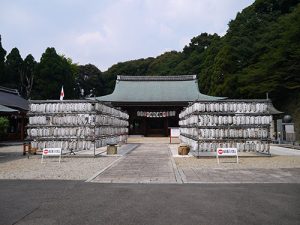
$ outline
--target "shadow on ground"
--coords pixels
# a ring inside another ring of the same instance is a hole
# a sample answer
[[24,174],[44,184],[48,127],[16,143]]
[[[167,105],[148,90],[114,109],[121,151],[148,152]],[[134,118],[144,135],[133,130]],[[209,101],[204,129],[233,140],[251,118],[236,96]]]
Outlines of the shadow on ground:
[[76,225],[87,224],[172,224],[176,225],[197,224],[230,224],[234,225],[255,224],[281,224],[298,225],[300,218],[300,184],[146,184],[100,184],[69,181],[21,181],[1,180],[0,197],[1,201],[0,210],[0,224],[16,224],[20,225],[43,224],[72,224]]

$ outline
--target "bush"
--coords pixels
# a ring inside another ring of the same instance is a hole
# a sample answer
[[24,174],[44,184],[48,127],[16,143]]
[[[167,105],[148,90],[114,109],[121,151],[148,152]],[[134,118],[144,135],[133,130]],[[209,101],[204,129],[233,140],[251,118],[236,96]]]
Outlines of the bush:
[[9,120],[5,117],[0,117],[0,136],[5,136],[3,135],[7,134],[7,130],[9,126]]

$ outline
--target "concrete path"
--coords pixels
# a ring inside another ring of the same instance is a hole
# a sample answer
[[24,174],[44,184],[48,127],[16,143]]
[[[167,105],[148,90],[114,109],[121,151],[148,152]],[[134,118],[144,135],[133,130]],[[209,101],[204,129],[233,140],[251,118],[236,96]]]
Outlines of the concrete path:
[[188,225],[195,224],[214,225],[219,224],[242,225],[286,225],[298,225],[300,220],[300,184],[294,184],[185,184],[181,185],[175,184],[114,184],[88,183],[72,181],[42,181],[0,180],[0,225],[35,225],[39,224],[44,225],[116,225],[121,224],[154,225]]
[[270,147],[270,153],[273,155],[286,155],[293,156],[291,155],[300,156],[300,150],[295,149],[287,148],[276,146],[275,145]]
[[91,181],[102,183],[177,183],[176,176],[176,165],[174,169],[175,162],[173,162],[168,149],[168,144],[160,143],[159,144],[155,143],[149,143],[145,144],[142,144],[109,168],[101,173]]

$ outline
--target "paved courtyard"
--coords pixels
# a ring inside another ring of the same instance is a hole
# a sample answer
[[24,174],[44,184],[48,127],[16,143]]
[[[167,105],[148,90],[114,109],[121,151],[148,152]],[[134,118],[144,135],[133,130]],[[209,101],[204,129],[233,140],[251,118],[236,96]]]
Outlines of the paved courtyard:
[[79,180],[88,182],[109,183],[300,183],[300,161],[299,150],[293,150],[276,146],[271,146],[272,157],[260,156],[254,155],[240,158],[238,165],[233,158],[222,158],[218,165],[215,157],[200,157],[202,158],[176,156],[178,144],[169,144],[169,138],[147,138],[135,136],[129,138],[127,144],[121,146],[118,150],[118,155],[112,156],[107,156],[103,148],[104,153],[95,158],[91,155],[87,157],[79,154],[69,157],[63,157],[62,163],[58,163],[57,158],[47,159],[45,163],[41,163],[41,155],[27,157],[22,155],[22,146],[4,146],[0,147],[0,179],[44,180]]
[[[288,155],[268,157],[262,156],[252,155],[252,157],[244,157],[240,158],[240,163],[236,164],[234,159],[222,159],[220,164],[217,164],[216,159],[211,157],[198,159],[193,157],[177,157],[173,158],[172,153],[177,147],[177,145],[167,143],[167,139],[160,138],[158,143],[150,143],[156,140],[147,138],[144,144],[142,140],[134,139],[134,141],[141,143],[138,147],[115,163],[110,167],[100,173],[89,181],[104,183],[300,183],[300,157],[297,155]],[[285,149],[281,149],[283,152]]]
[[128,154],[114,165],[104,171],[98,176],[92,182],[117,183],[176,183],[176,178],[174,169],[168,147],[168,144],[159,143],[151,144],[142,144],[138,147]]

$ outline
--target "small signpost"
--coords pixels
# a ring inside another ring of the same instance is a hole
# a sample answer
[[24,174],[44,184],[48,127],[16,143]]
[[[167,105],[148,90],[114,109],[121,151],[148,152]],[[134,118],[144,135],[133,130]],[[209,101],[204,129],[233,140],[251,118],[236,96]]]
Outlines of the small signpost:
[[219,157],[224,156],[236,156],[236,163],[238,163],[238,153],[237,148],[217,148],[217,156],[216,154],[218,165],[219,163]]
[[59,156],[59,164],[61,160],[62,150],[61,148],[44,148],[42,153],[42,157],[41,162],[42,164],[43,162],[44,157],[49,156]]

